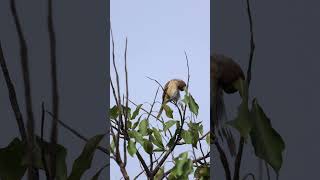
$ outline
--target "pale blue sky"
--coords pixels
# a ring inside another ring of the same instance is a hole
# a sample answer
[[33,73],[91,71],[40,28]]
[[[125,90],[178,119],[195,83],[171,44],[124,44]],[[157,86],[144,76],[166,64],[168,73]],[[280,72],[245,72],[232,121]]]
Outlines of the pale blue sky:
[[[156,1],[144,0],[111,0],[111,21],[114,35],[118,68],[122,68],[119,73],[123,75],[123,55],[125,43],[125,38],[128,37],[128,62],[130,99],[138,103],[151,102],[157,88],[157,84],[145,77],[149,76],[156,79],[163,84],[168,80],[174,78],[179,78],[187,80],[187,71],[184,51],[188,53],[191,77],[189,89],[197,101],[200,107],[198,119],[203,121],[205,131],[209,131],[209,66],[210,44],[210,0],[204,0],[197,1],[193,0],[177,0],[173,1],[167,0]],[[139,173],[140,167],[137,161],[130,158],[128,165],[129,176],[134,176]],[[111,175],[112,179],[120,179],[121,175],[118,167],[111,160]],[[161,101],[161,92],[156,100]]]

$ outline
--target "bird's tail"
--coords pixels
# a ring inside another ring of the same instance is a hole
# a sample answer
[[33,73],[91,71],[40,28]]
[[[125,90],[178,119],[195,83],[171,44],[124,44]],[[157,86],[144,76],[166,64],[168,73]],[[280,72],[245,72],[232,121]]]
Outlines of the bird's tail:
[[222,88],[218,88],[218,91],[216,99],[217,103],[216,109],[217,121],[217,126],[221,126],[226,120],[227,119],[227,115],[225,105],[223,96],[223,92]]
[[214,98],[211,101],[211,109],[212,107],[211,116],[212,116],[211,119],[212,119],[211,128],[212,130],[217,128],[221,126],[224,123],[222,123],[226,118],[226,113],[224,101],[223,96],[223,92],[221,88],[217,88],[216,92],[213,95]]
[[216,110],[217,121],[216,128],[217,131],[219,136],[220,136],[222,141],[226,140],[230,154],[234,157],[236,154],[236,147],[235,140],[230,128],[229,127],[224,125],[224,121],[225,123],[227,120],[227,115],[224,100],[223,96],[223,92],[222,88],[218,88],[218,90],[216,100],[217,101]]

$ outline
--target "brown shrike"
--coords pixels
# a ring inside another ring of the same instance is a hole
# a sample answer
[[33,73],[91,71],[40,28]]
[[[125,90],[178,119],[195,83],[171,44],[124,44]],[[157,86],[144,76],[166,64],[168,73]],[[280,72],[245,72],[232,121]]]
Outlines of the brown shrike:
[[163,106],[167,103],[171,101],[175,102],[176,104],[180,97],[180,91],[184,91],[186,87],[186,83],[182,80],[178,79],[173,79],[169,81],[165,84],[163,91],[162,100],[162,104],[158,114],[157,118],[158,120],[163,110]]
[[229,148],[229,150],[232,156],[235,156],[236,152],[236,145],[232,134],[227,127],[221,127],[222,121],[226,118],[226,114],[223,96],[223,92],[230,94],[236,93],[238,90],[234,87],[235,82],[241,79],[244,80],[245,78],[244,74],[240,66],[234,61],[230,58],[223,55],[213,54],[210,58],[210,86],[211,92],[210,107],[211,131],[213,132],[217,129],[217,133],[221,136],[223,141],[223,136],[225,137]]
[[240,79],[245,79],[244,74],[240,66],[234,61],[230,58],[223,55],[214,54],[210,57],[211,65],[210,69],[211,73],[211,83],[210,87],[213,91],[211,97],[211,108],[213,108],[211,112],[213,112],[213,116],[215,116],[218,118],[213,118],[213,126],[215,127],[221,123],[222,118],[225,114],[225,110],[223,96],[223,91],[228,94],[232,94],[238,91],[234,86],[235,82]]

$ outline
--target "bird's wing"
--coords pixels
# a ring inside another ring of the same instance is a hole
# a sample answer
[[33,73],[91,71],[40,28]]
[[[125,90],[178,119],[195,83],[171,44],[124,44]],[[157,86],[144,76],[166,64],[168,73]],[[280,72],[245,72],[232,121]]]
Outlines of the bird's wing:
[[167,94],[168,92],[169,85],[171,81],[168,81],[165,85],[163,91],[162,99],[162,103],[164,103],[166,101],[166,97],[169,95]]

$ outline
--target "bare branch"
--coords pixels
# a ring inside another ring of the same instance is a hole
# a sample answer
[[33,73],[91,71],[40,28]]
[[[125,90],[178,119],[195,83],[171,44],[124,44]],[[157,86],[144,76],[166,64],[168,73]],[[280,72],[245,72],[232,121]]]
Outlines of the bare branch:
[[[57,119],[52,115],[54,114],[48,111],[45,112],[47,113],[54,119],[62,126],[68,130],[73,134],[82,140],[86,142],[88,142],[89,139],[82,135],[77,131],[72,128],[68,125],[62,121],[58,119]],[[98,149],[102,152],[108,155],[109,155],[109,151],[107,149],[100,146],[98,146],[97,149]]]
[[44,102],[42,102],[41,109],[41,144],[42,142],[41,151],[41,155],[42,161],[44,168],[44,169],[47,179],[50,179],[50,173],[47,165],[48,165],[45,156],[46,158],[45,153],[45,145],[43,135],[44,137],[44,129],[45,113]]
[[14,112],[16,120],[20,134],[22,141],[27,142],[27,138],[26,131],[24,124],[23,117],[21,113],[17,98],[15,88],[10,76],[6,63],[3,52],[1,44],[1,41],[0,44],[0,63],[1,67],[6,83],[9,95],[10,103],[11,103],[11,107]]
[[[53,4],[52,0],[48,0],[48,16],[47,23],[49,36],[50,50],[50,64],[51,68],[52,98],[52,103],[53,113],[54,117],[59,118],[59,98],[58,85],[57,72],[56,51],[56,39],[54,30],[53,19],[53,12],[52,8]],[[55,178],[56,170],[55,162],[56,160],[56,152],[55,148],[54,148],[57,143],[58,139],[58,125],[57,121],[53,120],[52,123],[49,149],[50,179],[48,180],[52,180]]]
[[[248,90],[249,92],[249,87],[251,80],[251,70],[253,59],[255,48],[254,36],[253,31],[253,27],[251,11],[250,6],[250,0],[246,0],[247,2],[247,12],[249,20],[250,32],[250,49],[249,64],[247,72],[247,78]],[[239,180],[240,169],[242,156],[243,149],[244,145],[244,141],[245,141],[244,137],[240,137],[239,147],[235,162],[235,168],[233,180]]]
[[22,32],[20,21],[17,14],[15,0],[11,0],[10,3],[11,8],[11,12],[13,16],[18,36],[20,48],[20,54],[22,71],[24,84],[24,91],[26,107],[27,119],[27,140],[28,154],[27,156],[30,162],[28,169],[28,179],[33,180],[38,180],[39,178],[39,174],[38,169],[34,168],[35,157],[34,156],[32,152],[33,152],[35,139],[34,130],[34,117],[32,107],[32,101],[31,92],[30,79],[29,66],[28,51],[26,41]]
[[[126,109],[124,113],[125,119],[125,126],[124,130],[126,135],[128,129],[127,124],[128,119],[129,121],[128,116],[128,101],[129,93],[128,78],[127,61],[127,49],[128,41],[126,37],[125,52],[125,72],[126,88]],[[126,166],[127,162],[127,152],[126,145],[127,141],[125,139],[124,141],[124,166]]]

